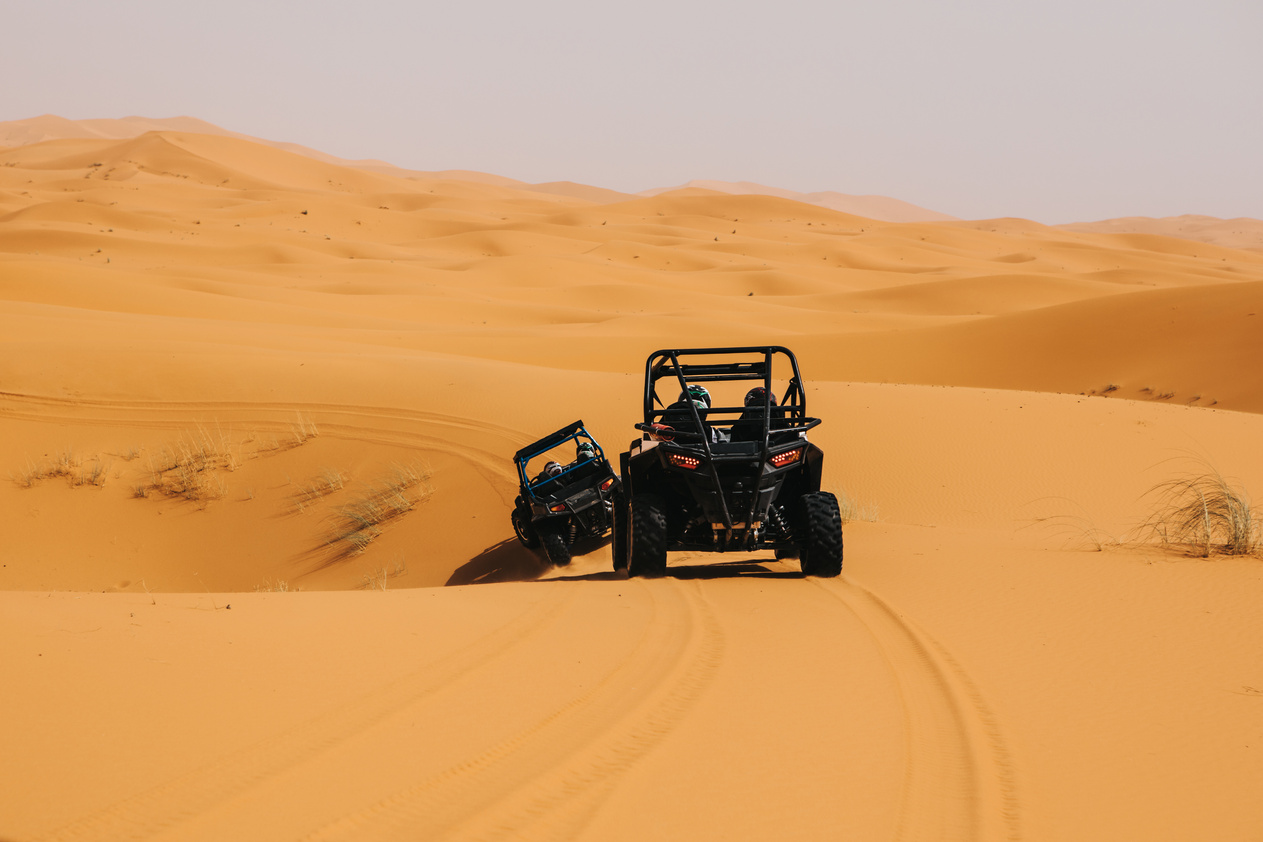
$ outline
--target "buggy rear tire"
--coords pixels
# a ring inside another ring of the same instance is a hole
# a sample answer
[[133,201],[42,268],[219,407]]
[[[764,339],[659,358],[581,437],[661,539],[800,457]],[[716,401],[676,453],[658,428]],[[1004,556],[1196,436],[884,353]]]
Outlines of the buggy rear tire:
[[515,508],[512,514],[511,519],[515,534],[522,545],[529,549],[534,549],[540,546],[540,539],[538,534],[534,529],[530,521],[529,509],[525,511],[520,508]]
[[631,577],[658,578],[666,575],[667,522],[662,499],[655,495],[644,494],[632,496],[629,507],[628,570]]
[[612,496],[612,514],[611,547],[613,559],[613,567],[616,572],[626,570],[628,566],[628,505],[624,495],[620,488]]
[[562,531],[555,528],[543,530],[540,535],[546,555],[550,563],[555,566],[567,566],[571,560],[571,552]]
[[834,577],[840,575],[843,563],[843,541],[841,515],[835,494],[827,492],[816,492],[803,495],[799,500],[796,534],[802,572],[807,576]]

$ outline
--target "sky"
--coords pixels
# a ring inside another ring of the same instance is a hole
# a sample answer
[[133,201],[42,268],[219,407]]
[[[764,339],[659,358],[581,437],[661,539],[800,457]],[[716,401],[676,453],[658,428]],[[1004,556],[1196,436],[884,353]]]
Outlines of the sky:
[[250,136],[303,144],[347,159],[374,158],[416,170],[473,169],[534,183],[567,180],[631,192],[705,179],[754,182],[794,190],[889,196],[964,218],[1021,217],[1052,224],[1127,216],[1263,216],[1263,3],[1258,0],[852,0],[759,2],[692,0],[484,2],[284,2],[217,0],[213,3],[43,0],[8,4],[0,62],[0,122],[53,113],[70,119],[192,116]]

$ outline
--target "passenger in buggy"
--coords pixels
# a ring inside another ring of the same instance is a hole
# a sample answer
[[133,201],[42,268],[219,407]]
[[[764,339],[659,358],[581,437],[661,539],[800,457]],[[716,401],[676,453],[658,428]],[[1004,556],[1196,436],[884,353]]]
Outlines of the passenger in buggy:
[[733,425],[731,431],[731,441],[759,441],[762,437],[765,408],[770,404],[769,430],[773,431],[782,426],[777,423],[786,417],[785,410],[777,406],[777,400],[774,393],[770,393],[762,386],[749,389],[744,399],[745,408],[739,418]]
[[564,470],[563,466],[558,462],[554,461],[550,461],[545,464],[543,469],[532,481],[532,485],[538,485],[555,478],[561,475]]
[[[550,480],[554,480],[573,468],[577,467],[596,458],[597,452],[595,447],[590,441],[579,441],[576,446],[576,458],[564,467],[558,461],[550,461],[545,464],[544,468],[532,481],[532,486],[537,486]],[[569,478],[553,485],[557,486],[569,485]]]

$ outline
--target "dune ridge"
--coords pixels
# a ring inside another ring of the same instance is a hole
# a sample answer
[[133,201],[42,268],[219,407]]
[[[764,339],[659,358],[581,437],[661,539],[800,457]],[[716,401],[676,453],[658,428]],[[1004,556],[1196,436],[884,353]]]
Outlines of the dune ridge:
[[923,208],[894,198],[870,195],[853,195],[832,191],[799,192],[745,181],[735,182],[702,179],[692,180],[678,187],[658,188],[642,191],[641,195],[650,196],[682,189],[702,189],[737,195],[768,195],[820,206],[844,213],[890,222],[928,222],[953,220],[957,217]]

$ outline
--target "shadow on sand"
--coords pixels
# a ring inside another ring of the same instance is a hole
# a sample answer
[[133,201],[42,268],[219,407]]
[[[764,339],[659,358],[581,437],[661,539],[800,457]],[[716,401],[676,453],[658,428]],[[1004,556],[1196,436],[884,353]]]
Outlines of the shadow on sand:
[[515,538],[509,538],[489,547],[455,570],[444,585],[449,586],[494,583],[532,581],[547,571],[550,566],[541,556],[527,549]]
[[[562,581],[613,581],[627,578],[625,573],[611,570],[592,573],[565,575],[565,568],[552,568],[542,555],[527,549],[515,538],[510,538],[489,547],[453,572],[445,584],[449,586],[476,584],[537,581],[545,582]],[[667,578],[683,579],[759,578],[764,579],[801,579],[804,575],[798,571],[777,570],[765,565],[777,564],[774,560],[743,559],[734,561],[703,564],[678,564],[667,567]],[[550,571],[556,572],[546,579],[539,578]]]

